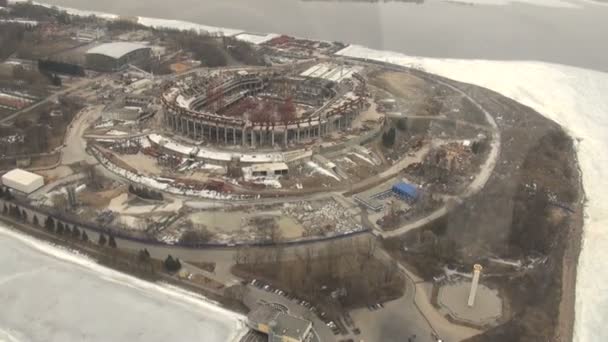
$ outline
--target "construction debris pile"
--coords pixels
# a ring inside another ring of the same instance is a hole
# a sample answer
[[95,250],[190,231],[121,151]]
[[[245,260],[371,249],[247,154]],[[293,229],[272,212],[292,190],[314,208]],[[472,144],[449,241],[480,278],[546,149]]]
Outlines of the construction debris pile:
[[404,170],[407,175],[412,177],[421,183],[426,183],[432,190],[447,193],[451,193],[458,190],[457,188],[463,184],[475,171],[475,167],[472,161],[474,155],[471,150],[469,141],[463,143],[459,142],[449,143],[433,149],[429,152],[422,163],[413,163]]
[[360,224],[354,221],[350,212],[334,200],[313,203],[309,202],[285,203],[282,209],[282,213],[293,218],[303,225],[305,231],[303,236],[328,236],[338,234],[343,234],[362,230],[363,228]]

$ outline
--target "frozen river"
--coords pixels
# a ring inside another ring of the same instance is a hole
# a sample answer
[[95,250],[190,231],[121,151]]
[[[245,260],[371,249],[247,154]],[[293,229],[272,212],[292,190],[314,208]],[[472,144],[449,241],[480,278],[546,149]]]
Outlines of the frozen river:
[[148,283],[100,266],[91,261],[11,231],[0,225],[0,302],[0,341],[40,342],[101,341],[195,341],[218,342],[233,341],[244,331],[240,315],[224,310],[193,295],[176,289]]
[[[37,0],[41,2],[81,9],[101,11],[127,16],[157,17],[249,31],[281,33],[326,40],[335,40],[357,44],[380,50],[390,50],[416,56],[451,58],[503,60],[538,60],[608,71],[608,46],[605,42],[608,31],[608,3],[589,0],[426,0],[419,4],[396,1],[347,0],[177,0],[170,3],[164,0],[135,1],[131,0]],[[466,5],[462,3],[475,3],[487,5]]]

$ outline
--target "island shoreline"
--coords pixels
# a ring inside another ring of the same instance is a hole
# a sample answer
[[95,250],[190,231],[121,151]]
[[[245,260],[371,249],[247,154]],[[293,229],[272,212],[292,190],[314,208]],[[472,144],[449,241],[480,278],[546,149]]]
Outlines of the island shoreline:
[[[562,256],[561,277],[561,297],[559,301],[559,310],[558,321],[555,336],[556,340],[561,341],[572,341],[574,336],[574,328],[576,313],[576,285],[577,279],[578,263],[583,245],[583,241],[585,225],[584,215],[586,199],[583,183],[582,172],[578,158],[578,151],[576,151],[575,156],[576,165],[579,172],[579,197],[577,202],[580,203],[580,208],[576,212],[573,222],[574,224],[568,232],[565,243],[566,248]],[[31,237],[35,234],[25,233]],[[41,5],[48,5],[41,3],[35,3]],[[57,7],[63,10],[67,8]],[[34,225],[29,227],[35,229]],[[1,222],[8,222],[2,219]],[[221,30],[223,28],[216,28]]]

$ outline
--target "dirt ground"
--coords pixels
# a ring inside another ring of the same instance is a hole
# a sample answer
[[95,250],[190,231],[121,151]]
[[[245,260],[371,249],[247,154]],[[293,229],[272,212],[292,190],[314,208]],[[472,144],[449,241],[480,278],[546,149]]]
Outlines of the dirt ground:
[[88,188],[78,194],[78,198],[84,205],[98,209],[102,209],[107,207],[112,199],[118,196],[127,190],[125,186],[115,188],[98,192],[93,192],[88,190]]
[[215,233],[227,233],[240,231],[244,227],[249,225],[249,220],[256,217],[267,216],[272,216],[277,224],[281,232],[281,236],[285,239],[291,239],[300,238],[304,232],[304,228],[292,218],[287,216],[281,215],[280,211],[272,212],[263,212],[253,213],[242,211],[231,211],[227,212],[221,211],[200,211],[189,216],[194,224],[204,225],[210,230]]
[[302,237],[304,231],[303,227],[292,218],[284,216],[279,216],[277,222],[281,231],[283,238],[288,239],[294,239]]
[[241,212],[206,211],[202,211],[190,215],[190,218],[195,225],[199,224],[204,225],[210,230],[217,233],[222,232],[231,232],[240,230],[243,224],[244,219],[246,218],[248,214]]
[[372,102],[370,107],[366,110],[360,113],[355,119],[352,124],[352,128],[361,128],[369,121],[376,122],[385,116],[377,111],[377,104],[374,102]]
[[388,90],[391,93],[396,95],[400,99],[406,101],[408,100],[424,98],[427,94],[430,87],[426,81],[420,78],[410,74],[398,72],[384,71],[372,74],[370,78],[371,79],[370,83],[382,89]]
[[54,154],[34,157],[31,159],[31,163],[30,167],[35,168],[41,168],[45,167],[52,166],[58,163],[60,158],[60,153]]
[[115,197],[110,200],[107,209],[123,214],[131,215],[160,214],[158,213],[177,212],[182,206],[182,200],[175,200],[170,203],[166,201],[158,203],[152,202],[146,202],[140,203],[142,201],[135,198],[129,199],[129,193],[123,190]]
[[427,106],[429,98],[433,97],[437,90],[428,82],[420,78],[410,74],[399,72],[384,71],[370,74],[370,84],[387,91],[395,96],[401,108],[406,108],[410,114],[423,115],[434,115],[437,113],[429,113]]
[[144,175],[155,175],[157,176],[162,174],[162,170],[158,165],[155,159],[140,152],[132,155],[116,155],[123,161],[130,166],[136,169],[141,171]]
[[59,167],[49,170],[45,170],[36,172],[43,176],[47,179],[47,183],[54,181],[52,180],[63,178],[68,176],[74,173],[70,167],[66,166],[59,166]]

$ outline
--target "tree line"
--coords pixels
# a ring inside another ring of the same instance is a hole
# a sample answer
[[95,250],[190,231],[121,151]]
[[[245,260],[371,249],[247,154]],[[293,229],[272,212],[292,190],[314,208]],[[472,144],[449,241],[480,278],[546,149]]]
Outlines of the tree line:
[[0,60],[4,60],[14,53],[18,48],[24,37],[25,29],[22,25],[17,24],[13,23],[2,23],[0,26],[0,46],[2,47],[0,50]]
[[[48,232],[71,241],[86,243],[92,243],[85,229],[80,229],[75,225],[71,225],[55,219],[51,216],[47,216],[42,225],[38,216],[33,214],[31,224],[36,227],[42,228]],[[28,223],[28,213],[17,205],[13,204],[4,203],[2,210],[3,215],[24,223]],[[139,265],[137,267],[140,271],[153,272],[154,270],[152,259],[148,250],[144,248],[137,253],[136,260]],[[112,250],[116,250],[118,247],[116,240],[111,234],[100,233],[95,245],[101,247],[108,247]],[[179,258],[175,258],[169,254],[162,264],[166,271],[172,273],[179,271],[183,267]],[[9,199],[6,195],[11,193],[8,189],[0,188],[0,198]],[[118,263],[113,253],[110,259],[114,263]],[[130,265],[130,260],[122,260],[123,264]]]

